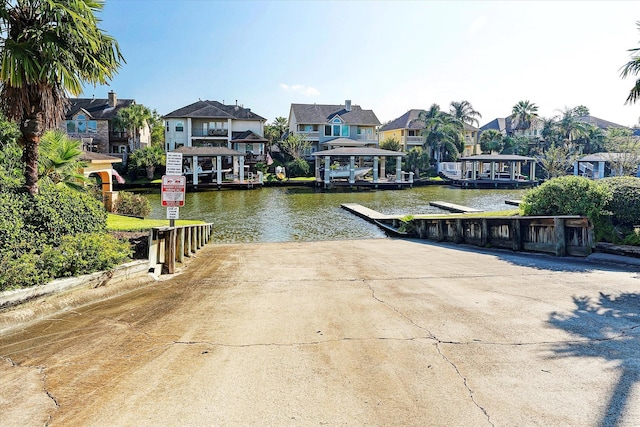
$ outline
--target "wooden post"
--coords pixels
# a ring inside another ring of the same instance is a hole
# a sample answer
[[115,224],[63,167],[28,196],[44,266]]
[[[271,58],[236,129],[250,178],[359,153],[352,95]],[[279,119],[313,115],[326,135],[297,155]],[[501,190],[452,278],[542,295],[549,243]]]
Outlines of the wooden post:
[[437,223],[437,241],[443,241],[444,239],[444,220],[438,220]]
[[566,256],[566,248],[565,225],[565,220],[562,218],[555,217],[554,220],[555,249],[555,255],[561,257]]
[[176,253],[177,261],[181,263],[185,262],[184,261],[184,251],[185,235],[184,231],[185,231],[184,227],[181,227],[176,229],[176,234],[177,244]]
[[462,219],[458,218],[457,220],[456,218],[456,231],[454,239],[455,243],[462,243],[464,240],[464,230],[462,222]]
[[486,218],[481,219],[481,231],[480,242],[480,246],[485,247],[489,241],[489,237],[488,232],[489,234],[488,227],[488,223]]
[[515,219],[511,221],[512,240],[513,244],[512,249],[515,251],[520,251],[522,248],[522,241],[520,225],[520,219]]

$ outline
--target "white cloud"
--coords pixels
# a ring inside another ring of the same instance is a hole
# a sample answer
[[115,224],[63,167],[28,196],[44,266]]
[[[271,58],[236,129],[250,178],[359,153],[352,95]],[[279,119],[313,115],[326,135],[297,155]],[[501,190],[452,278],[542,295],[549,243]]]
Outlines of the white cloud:
[[301,84],[288,85],[281,82],[280,87],[286,91],[300,93],[309,96],[316,96],[320,94],[320,93],[317,89],[310,86],[300,85]]

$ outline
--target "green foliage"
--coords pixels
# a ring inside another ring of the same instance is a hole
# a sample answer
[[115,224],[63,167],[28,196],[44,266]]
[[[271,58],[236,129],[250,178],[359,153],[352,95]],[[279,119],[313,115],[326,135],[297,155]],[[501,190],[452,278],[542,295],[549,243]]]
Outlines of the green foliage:
[[82,189],[84,184],[87,180],[79,169],[87,165],[79,159],[82,153],[80,141],[70,139],[64,131],[58,129],[48,131],[42,136],[39,148],[38,174],[40,185],[53,184],[59,186],[65,186],[74,189]]
[[407,215],[401,218],[400,219],[400,226],[398,227],[398,231],[400,232],[404,232],[410,235],[411,235],[415,234],[416,230],[415,223],[413,222],[414,218],[415,217],[411,215]]
[[0,252],[0,292],[8,290],[34,286],[41,285],[46,283],[54,278],[50,271],[42,268],[39,255],[32,251],[20,254],[12,254],[8,252]]
[[0,191],[3,191],[20,186],[24,183],[24,165],[22,161],[22,150],[17,142],[13,141],[3,144],[0,150]]
[[303,134],[290,134],[287,139],[281,141],[281,147],[283,151],[289,155],[294,159],[298,159],[302,158],[305,154],[311,147],[311,142],[307,140]]
[[133,167],[144,167],[146,170],[147,178],[151,180],[154,176],[155,168],[160,165],[164,165],[166,161],[165,153],[163,147],[158,145],[151,146],[148,146],[134,151],[129,158],[129,164]]
[[41,266],[46,270],[51,272],[55,278],[76,276],[102,270],[107,270],[127,260],[131,254],[131,249],[128,242],[119,240],[109,234],[103,233],[83,234],[64,236],[58,247],[46,246],[42,252],[40,259]]
[[482,132],[480,136],[480,147],[483,153],[490,153],[495,152],[500,153],[504,146],[504,138],[503,134],[499,131],[495,129],[489,129]]
[[401,151],[401,145],[399,141],[396,138],[392,137],[388,137],[380,143],[380,148],[383,149],[393,151]]
[[308,176],[310,169],[309,163],[305,159],[297,158],[287,163],[286,170],[287,168],[287,175],[290,177],[303,177]]
[[612,196],[604,185],[586,178],[574,176],[565,176],[558,178],[554,178],[531,190],[526,193],[520,206],[523,215],[584,215],[594,220],[606,215],[606,206]]
[[114,205],[115,213],[132,216],[145,217],[151,212],[151,206],[149,200],[142,196],[130,192],[120,191]]
[[614,225],[632,226],[640,224],[640,178],[625,176],[619,176],[602,179],[600,184],[604,185],[611,194],[611,198],[605,207],[612,213],[612,221]]

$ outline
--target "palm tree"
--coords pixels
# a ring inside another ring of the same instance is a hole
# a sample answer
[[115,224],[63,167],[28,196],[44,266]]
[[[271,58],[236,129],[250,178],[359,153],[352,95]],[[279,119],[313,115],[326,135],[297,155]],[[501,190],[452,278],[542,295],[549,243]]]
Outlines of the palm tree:
[[117,115],[114,119],[114,127],[127,131],[131,136],[131,151],[141,148],[140,137],[140,130],[146,126],[152,121],[153,117],[152,113],[150,109],[141,104],[133,104],[118,111]]
[[563,138],[570,142],[580,138],[586,135],[588,130],[588,124],[584,122],[576,120],[577,115],[576,114],[575,108],[569,108],[567,107],[561,111],[561,116],[557,122],[557,126]]
[[[629,75],[634,75],[636,76],[640,74],[640,48],[634,48],[628,50],[631,54],[631,59],[621,69],[621,77],[625,78]],[[635,103],[640,95],[640,78],[637,78],[634,87],[630,91],[625,103]],[[636,24],[640,30],[640,21],[637,21]]]
[[280,139],[288,129],[289,126],[287,118],[280,116],[275,119],[272,125],[274,127],[278,134],[278,139]]
[[166,162],[164,148],[158,145],[154,145],[152,146],[148,146],[134,151],[129,158],[132,165],[136,167],[145,167],[147,178],[153,180],[156,166],[162,165]]
[[433,104],[428,111],[420,111],[417,120],[424,124],[424,129],[421,131],[425,141],[422,148],[430,148],[434,153],[435,160],[440,163],[447,152],[453,160],[457,159],[464,146],[464,136],[463,134],[464,126],[461,121],[450,115],[442,112],[437,104]]
[[482,132],[480,136],[480,147],[483,152],[488,152],[490,153],[495,152],[500,153],[504,145],[503,134],[499,131],[495,129],[489,129]]
[[419,178],[421,170],[427,169],[429,167],[429,163],[430,157],[428,152],[420,147],[414,147],[408,151],[405,160],[405,166],[409,171],[413,171],[416,178]]
[[58,129],[45,132],[41,138],[39,149],[39,164],[38,171],[40,179],[40,183],[47,183],[59,186],[64,186],[78,190],[83,188],[83,185],[87,180],[80,171],[81,168],[87,166],[79,159],[82,153],[80,141],[70,139],[63,130]]
[[538,106],[528,100],[520,101],[513,107],[511,116],[510,117],[513,123],[513,129],[518,130],[524,131],[529,129],[534,119],[538,118]]
[[459,102],[453,101],[450,105],[450,114],[457,119],[463,122],[471,125],[476,124],[476,126],[479,126],[479,122],[478,118],[482,118],[482,115],[478,111],[474,110],[471,104],[468,101],[464,100]]
[[77,96],[82,92],[83,83],[106,84],[115,74],[123,60],[116,40],[102,31],[98,26],[99,19],[94,15],[104,8],[104,0],[16,0],[3,2],[0,6],[0,98],[0,107],[8,119],[16,121],[19,125],[25,165],[25,187],[32,194],[38,193],[38,149],[44,130],[56,128],[63,119],[68,95]]

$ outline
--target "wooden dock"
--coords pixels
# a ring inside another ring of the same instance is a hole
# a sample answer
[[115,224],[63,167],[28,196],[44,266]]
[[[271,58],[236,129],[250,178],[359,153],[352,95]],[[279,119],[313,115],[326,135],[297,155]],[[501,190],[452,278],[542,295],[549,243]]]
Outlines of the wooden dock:
[[431,205],[451,212],[460,213],[478,213],[483,211],[477,209],[464,206],[446,202],[440,201],[435,201],[428,203]]
[[357,216],[366,220],[373,223],[376,221],[389,221],[398,220],[404,215],[389,215],[383,214],[363,206],[359,204],[351,203],[346,203],[341,205],[342,208],[352,213]]
[[520,200],[505,200],[505,204],[516,206],[518,206],[523,202]]

